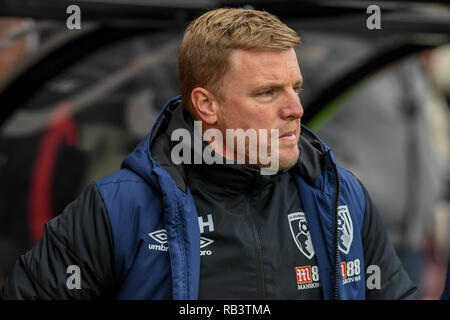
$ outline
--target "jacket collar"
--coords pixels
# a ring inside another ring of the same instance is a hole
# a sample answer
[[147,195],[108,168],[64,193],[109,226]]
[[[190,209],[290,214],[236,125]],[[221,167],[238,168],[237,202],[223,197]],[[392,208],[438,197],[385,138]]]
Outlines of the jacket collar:
[[[174,164],[171,159],[171,152],[173,145],[173,141],[171,141],[171,135],[173,131],[179,128],[186,128],[186,122],[184,112],[184,108],[181,96],[177,96],[166,103],[156,120],[150,132],[131,154],[124,160],[122,167],[131,169],[142,177],[150,184],[157,185],[153,171],[156,167],[160,167],[167,171],[179,189],[186,193],[187,190],[187,180],[184,166]],[[303,179],[312,185],[323,172],[325,154],[329,152],[329,148],[311,131],[306,126],[302,125],[301,135],[299,141],[300,156],[297,164],[294,168]],[[333,162],[335,158],[331,155]]]

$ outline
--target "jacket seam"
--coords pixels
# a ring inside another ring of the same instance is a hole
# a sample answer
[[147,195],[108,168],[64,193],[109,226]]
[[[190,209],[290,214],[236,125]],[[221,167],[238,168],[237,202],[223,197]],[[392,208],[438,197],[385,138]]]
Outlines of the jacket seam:
[[110,218],[109,212],[102,194],[99,189],[99,185],[94,185],[96,196],[97,197],[99,198],[101,202],[102,212],[103,217],[108,226],[108,229],[110,237],[110,241],[109,243],[111,247],[110,254],[111,254],[111,258],[110,259],[112,264],[111,269],[112,276],[114,281],[114,285],[117,285],[118,280],[115,272],[116,260],[115,250],[114,235],[112,228],[112,224]]

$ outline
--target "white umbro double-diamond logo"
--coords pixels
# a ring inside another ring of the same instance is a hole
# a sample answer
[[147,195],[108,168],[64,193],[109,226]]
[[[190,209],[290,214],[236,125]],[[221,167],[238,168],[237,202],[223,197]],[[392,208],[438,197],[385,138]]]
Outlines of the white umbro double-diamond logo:
[[154,244],[150,243],[148,247],[148,249],[152,250],[163,251],[168,251],[169,249],[167,245],[167,233],[165,229],[161,229],[156,231],[155,231],[148,234],[154,241],[158,243],[159,244]]
[[166,244],[167,242],[167,233],[165,229],[160,229],[162,230],[158,230],[151,233],[149,233],[149,236],[157,242],[161,244]]
[[[167,245],[168,241],[167,231],[165,229],[161,229],[152,232],[147,235],[157,243],[149,243],[148,249],[152,250],[163,251],[168,251],[169,249]],[[214,226],[213,222],[212,215],[208,214],[205,222],[202,216],[198,217],[199,221],[200,232],[203,233],[205,230],[205,228],[208,228],[210,232],[214,231]],[[214,240],[201,236],[200,239],[200,248],[203,249],[208,246],[212,244]],[[200,253],[201,256],[208,255],[212,254],[211,250],[201,250]]]
[[205,237],[200,237],[200,248],[203,248],[213,243],[215,241],[210,239],[209,239]]

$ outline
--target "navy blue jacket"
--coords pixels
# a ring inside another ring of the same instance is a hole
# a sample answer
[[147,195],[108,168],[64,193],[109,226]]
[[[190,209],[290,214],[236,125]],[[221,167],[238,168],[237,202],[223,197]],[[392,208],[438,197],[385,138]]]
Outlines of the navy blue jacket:
[[[198,294],[200,267],[200,235],[196,208],[188,185],[182,183],[182,166],[176,166],[168,160],[170,153],[167,144],[169,136],[165,133],[173,111],[181,105],[180,98],[176,97],[167,103],[149,133],[123,162],[121,170],[95,182],[59,216],[47,224],[44,237],[35,247],[20,258],[0,292],[4,298],[87,298],[108,297],[120,299],[196,299]],[[323,297],[327,299],[364,299],[368,298],[391,299],[414,298],[415,288],[408,278],[388,240],[378,214],[361,184],[352,174],[336,165],[332,152],[313,132],[302,126],[302,137],[320,145],[325,157],[318,174],[312,175],[306,173],[296,175],[297,189],[301,197],[316,254]],[[336,208],[345,213],[352,230],[350,247],[344,246],[336,224]],[[67,289],[67,265],[80,265],[83,282],[79,290]],[[367,289],[366,284],[366,271],[369,264],[374,264],[381,269],[381,287]],[[350,281],[341,272],[342,263],[354,262],[358,275]],[[162,229],[159,240],[161,250],[148,250],[153,241],[149,234]],[[310,158],[302,153],[300,161],[309,162]]]

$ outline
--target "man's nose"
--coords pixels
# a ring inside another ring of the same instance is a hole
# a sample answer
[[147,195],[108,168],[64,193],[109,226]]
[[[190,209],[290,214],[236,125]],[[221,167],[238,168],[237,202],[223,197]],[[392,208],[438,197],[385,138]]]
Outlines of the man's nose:
[[288,95],[284,104],[284,105],[280,111],[280,115],[281,119],[285,120],[289,119],[293,120],[301,118],[303,116],[304,112],[299,96],[294,92],[293,93]]

